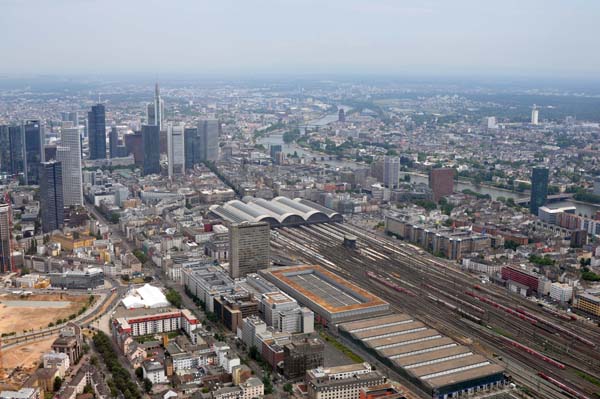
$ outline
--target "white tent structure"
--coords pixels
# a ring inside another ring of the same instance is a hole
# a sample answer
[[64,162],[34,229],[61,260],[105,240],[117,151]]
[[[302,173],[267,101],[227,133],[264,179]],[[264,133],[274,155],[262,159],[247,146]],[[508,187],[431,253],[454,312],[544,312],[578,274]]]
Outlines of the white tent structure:
[[128,309],[137,308],[155,308],[166,307],[170,305],[167,299],[160,289],[149,284],[145,284],[144,286],[132,289],[122,301],[123,305]]

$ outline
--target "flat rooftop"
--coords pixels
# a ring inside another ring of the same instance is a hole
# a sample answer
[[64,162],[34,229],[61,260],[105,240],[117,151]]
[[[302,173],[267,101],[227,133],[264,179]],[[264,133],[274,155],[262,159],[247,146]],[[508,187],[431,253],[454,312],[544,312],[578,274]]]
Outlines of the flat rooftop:
[[378,328],[381,326],[385,326],[403,322],[412,321],[412,317],[405,314],[393,314],[390,315],[352,322],[345,323],[339,326],[339,328],[352,333],[359,330],[374,328]]
[[272,278],[275,282],[290,288],[332,314],[384,305],[389,306],[387,302],[363,289],[316,265],[304,265],[262,270],[259,273]]
[[460,383],[468,385],[472,379],[474,386],[483,378],[488,378],[494,381],[501,380],[505,369],[491,360],[475,352],[471,348],[459,344],[450,338],[418,321],[412,319],[407,315],[400,314],[373,318],[359,322],[343,323],[338,326],[339,330],[345,335],[361,343],[380,357],[389,359],[394,366],[417,379],[424,389],[430,391],[451,392],[455,385]]

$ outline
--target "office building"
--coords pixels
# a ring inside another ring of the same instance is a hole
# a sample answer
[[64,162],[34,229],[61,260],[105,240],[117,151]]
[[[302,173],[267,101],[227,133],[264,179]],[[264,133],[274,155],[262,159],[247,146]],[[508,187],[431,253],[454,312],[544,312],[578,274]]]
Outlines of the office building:
[[89,159],[93,160],[98,159],[106,159],[106,123],[105,108],[103,104],[92,106],[91,111],[88,112],[88,130],[89,152]]
[[154,102],[147,105],[147,124],[149,125],[158,126],[159,131],[162,130],[164,118],[164,101],[161,99],[159,87],[158,83],[156,83],[155,86]]
[[61,121],[66,122],[71,122],[73,127],[77,127],[79,124],[78,112],[61,112]]
[[200,161],[209,161],[213,162],[217,160],[219,155],[218,137],[219,133],[219,122],[215,119],[207,119],[199,122],[198,127],[198,134],[200,143],[200,151],[201,157]]
[[277,154],[281,153],[282,151],[282,145],[280,144],[273,144],[271,145],[270,146],[270,156],[273,161],[275,161],[277,158]]
[[200,164],[202,160],[202,156],[201,152],[200,141],[198,133],[198,128],[184,128],[184,135],[185,169],[190,170],[194,168],[194,166]]
[[600,317],[600,291],[595,290],[593,291],[586,291],[582,293],[578,293],[574,304],[575,308],[594,316]]
[[62,229],[64,222],[64,211],[62,173],[62,166],[60,162],[54,161],[41,163],[40,174],[40,203],[42,222],[42,229],[43,233],[48,233],[58,229]]
[[439,168],[437,169],[432,169],[429,174],[429,186],[433,193],[433,198],[434,202],[438,202],[442,197],[453,194],[454,189],[454,170],[450,168]]
[[345,112],[343,108],[340,108],[338,112],[338,122],[344,123],[346,121]]
[[530,212],[534,215],[538,215],[538,209],[546,203],[548,190],[549,172],[548,168],[542,167],[534,167],[532,172],[531,181]]
[[158,126],[154,125],[143,125],[142,128],[143,154],[143,175],[156,174],[160,174],[161,171],[160,166],[160,132]]
[[167,128],[168,128],[167,134],[168,146],[167,152],[168,158],[168,175],[171,180],[175,174],[185,174],[185,158],[184,135],[184,124],[177,124],[169,123]]
[[532,109],[531,116],[531,124],[534,125],[538,125],[539,123],[539,110],[535,104]]
[[123,136],[125,148],[127,153],[134,155],[134,161],[136,166],[143,166],[144,156],[143,138],[141,132],[135,132],[132,134],[127,134]]
[[306,339],[301,341],[288,343],[284,347],[284,376],[291,379],[294,378],[303,377],[308,370],[323,366],[324,356],[324,346],[323,342],[317,339]]
[[0,127],[0,172],[6,173],[12,176],[16,176],[24,172],[23,153],[23,139],[21,126],[12,126],[4,125]]
[[24,142],[24,170],[25,174],[24,179],[27,185],[35,185],[39,184],[40,178],[40,164],[45,160],[44,149],[44,126],[40,120],[26,120],[22,127],[22,142]]
[[118,132],[117,127],[113,126],[110,131],[109,136],[109,158],[116,158],[118,154]]
[[229,228],[230,264],[230,276],[233,278],[239,278],[269,267],[270,247],[270,227],[268,223],[262,222],[243,222],[231,224]]
[[383,178],[383,182],[386,187],[392,189],[397,188],[399,183],[400,159],[399,157],[389,156],[385,156],[384,159]]
[[83,205],[82,173],[81,150],[80,146],[81,144],[79,130],[76,126],[72,128],[63,128],[61,134],[61,146],[57,147],[56,160],[60,162],[62,166],[63,199],[65,207]]
[[379,372],[372,369],[369,363],[361,363],[327,368],[321,367],[311,370],[307,370],[306,375],[308,399],[358,399],[362,388],[380,386],[386,382],[386,377]]
[[11,255],[11,208],[9,204],[0,204],[0,273],[8,272],[13,270],[13,265]]

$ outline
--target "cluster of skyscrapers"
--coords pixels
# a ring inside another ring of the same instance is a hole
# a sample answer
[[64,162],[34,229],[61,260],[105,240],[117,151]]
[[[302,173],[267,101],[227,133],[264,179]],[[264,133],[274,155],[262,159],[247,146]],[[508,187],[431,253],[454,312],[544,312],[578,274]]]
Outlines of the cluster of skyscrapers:
[[[77,112],[65,112],[60,115],[64,123],[61,129],[60,144],[50,156],[46,149],[44,125],[43,121],[36,119],[25,120],[19,125],[0,125],[0,172],[21,179],[23,184],[40,186],[40,205],[42,216],[42,231],[46,233],[64,227],[64,207],[83,206],[82,163],[83,149]],[[187,127],[182,123],[165,123],[164,102],[161,97],[158,85],[155,85],[154,102],[147,105],[147,124],[143,125],[140,132],[125,135],[121,145],[118,130],[115,126],[110,128],[107,145],[106,106],[102,104],[93,105],[87,115],[87,132],[89,160],[99,160],[108,158],[118,158],[133,154],[136,163],[141,167],[143,175],[161,174],[161,148],[162,140],[166,134],[167,171],[170,178],[205,161],[217,161],[219,149],[218,142],[219,124],[216,119],[200,120],[196,127]]]

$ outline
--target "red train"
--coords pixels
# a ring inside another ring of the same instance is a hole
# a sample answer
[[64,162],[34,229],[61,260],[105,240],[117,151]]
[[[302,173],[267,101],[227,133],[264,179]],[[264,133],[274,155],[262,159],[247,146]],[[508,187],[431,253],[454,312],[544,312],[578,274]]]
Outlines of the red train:
[[548,321],[538,316],[528,312],[520,308],[517,308],[516,311],[525,316],[534,319],[540,323],[550,327],[555,330],[562,334],[570,337],[591,347],[596,347],[596,343],[593,342],[565,328],[557,324]]
[[410,290],[406,289],[391,281],[373,272],[369,271],[365,273],[368,277],[379,282],[385,286],[399,292],[406,294],[410,296],[414,297],[418,296],[415,293]]
[[480,300],[481,301],[499,309],[503,310],[503,311],[512,315],[528,322],[534,325],[538,324],[536,320],[524,314],[522,314],[513,309],[500,304],[488,298],[474,293],[470,291],[465,291],[465,295],[466,294]]
[[590,399],[589,397],[579,392],[559,381],[541,372],[538,372],[538,376],[539,376],[545,380],[557,386],[566,392],[575,397],[579,399]]
[[501,338],[507,342],[511,345],[528,353],[554,366],[562,370],[565,370],[565,365],[533,349],[523,345],[511,339],[502,336]]

